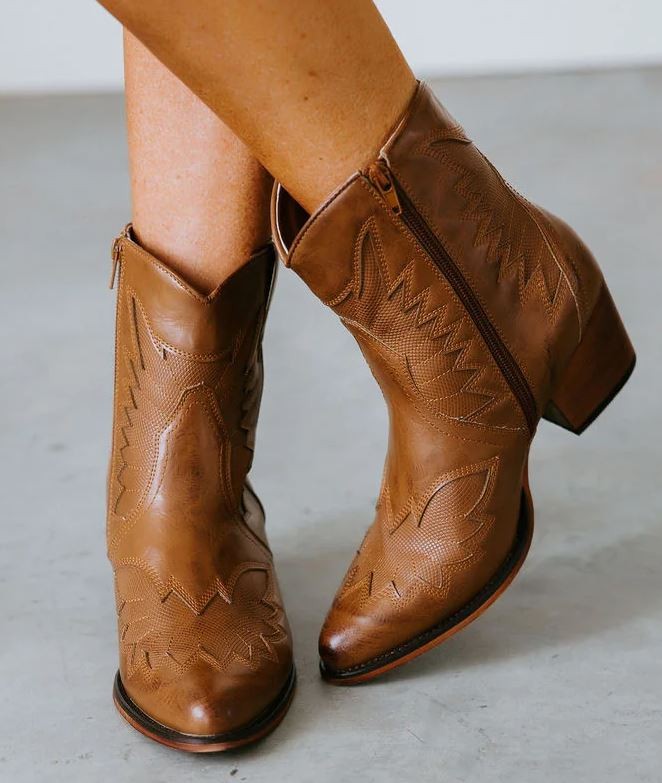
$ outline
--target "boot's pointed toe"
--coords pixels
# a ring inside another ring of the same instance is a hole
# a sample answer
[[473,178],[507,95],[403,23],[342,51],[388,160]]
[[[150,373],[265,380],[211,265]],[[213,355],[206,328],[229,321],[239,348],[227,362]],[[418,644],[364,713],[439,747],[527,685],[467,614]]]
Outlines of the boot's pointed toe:
[[356,655],[357,641],[361,635],[361,629],[357,630],[358,624],[353,616],[348,616],[340,612],[331,612],[321,630],[318,645],[321,665],[323,673],[337,671],[351,668],[360,661],[360,654]]
[[280,666],[268,666],[259,671],[251,670],[247,676],[244,665],[236,665],[222,674],[205,660],[199,660],[186,674],[169,683],[163,681],[159,688],[148,692],[139,687],[126,689],[118,672],[114,688],[114,699],[121,714],[143,733],[163,743],[184,750],[215,751],[237,747],[252,741],[267,733],[280,719],[293,695],[294,673],[290,663],[285,662]]
[[[482,612],[509,584],[527,554],[532,532],[532,508],[527,487],[521,494],[519,518],[512,541],[499,537],[494,530],[481,532],[481,526],[474,521],[469,535],[465,533],[460,545],[449,540],[444,543],[443,551],[436,547],[417,548],[415,535],[381,536],[384,524],[380,509],[328,613],[320,634],[319,645],[321,673],[325,679],[337,684],[351,684],[371,679],[376,671],[383,673],[425,652]],[[426,509],[427,516],[422,522],[431,529],[435,526],[433,502]],[[435,522],[448,524],[449,519],[439,516]],[[468,502],[473,505],[477,500],[468,494]]]
[[[363,672],[384,659],[396,645],[408,641],[416,632],[416,623],[407,622],[407,618],[395,616],[392,605],[385,602],[380,608],[367,607],[368,611],[359,614],[335,605],[330,610],[320,633],[319,643],[320,669],[323,677],[328,681],[340,683],[350,679],[359,681]],[[398,632],[394,634],[394,627],[398,627]]]
[[371,613],[357,614],[349,608],[344,609],[340,600],[329,611],[320,633],[319,648],[321,671],[326,679],[342,678],[346,674],[353,671],[379,654],[383,648],[384,641],[383,637],[385,630],[387,635],[391,633],[384,622],[380,622],[376,615]]

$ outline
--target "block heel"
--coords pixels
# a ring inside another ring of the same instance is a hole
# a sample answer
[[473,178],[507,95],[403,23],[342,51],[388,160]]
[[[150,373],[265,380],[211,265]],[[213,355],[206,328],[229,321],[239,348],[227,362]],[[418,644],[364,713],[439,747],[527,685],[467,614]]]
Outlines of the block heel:
[[587,325],[582,339],[556,382],[554,392],[543,414],[543,418],[579,435],[597,418],[623,387],[634,370],[636,359],[635,352],[607,287],[603,285],[599,298]]

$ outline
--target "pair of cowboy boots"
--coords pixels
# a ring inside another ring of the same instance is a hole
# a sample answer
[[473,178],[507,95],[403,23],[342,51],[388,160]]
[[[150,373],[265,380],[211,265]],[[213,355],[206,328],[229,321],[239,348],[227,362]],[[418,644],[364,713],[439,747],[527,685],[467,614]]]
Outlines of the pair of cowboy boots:
[[[389,444],[375,516],[328,613],[320,635],[321,674],[332,683],[355,683],[372,678],[434,647],[477,617],[507,588],[525,560],[533,530],[533,507],[527,479],[528,449],[541,416],[579,435],[618,392],[634,369],[634,352],[594,258],[572,229],[513,190],[424,86],[420,85],[406,113],[372,165],[353,176],[310,218],[278,185],[272,201],[273,235],[278,253],[353,334],[383,392],[390,415]],[[108,548],[115,573],[120,659],[113,697],[121,713],[136,729],[167,745],[193,751],[223,750],[258,739],[276,726],[288,709],[295,684],[292,641],[264,528],[264,512],[247,478],[252,459],[262,382],[261,341],[277,264],[272,246],[262,249],[210,296],[203,296],[137,244],[128,230],[116,241],[113,254],[118,278],[114,425],[108,496]]]

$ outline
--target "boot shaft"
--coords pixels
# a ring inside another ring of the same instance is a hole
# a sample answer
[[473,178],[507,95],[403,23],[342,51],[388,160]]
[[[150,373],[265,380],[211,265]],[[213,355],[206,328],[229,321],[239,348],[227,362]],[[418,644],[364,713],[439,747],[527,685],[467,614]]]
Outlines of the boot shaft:
[[[272,247],[260,251],[209,296],[202,295],[136,243],[127,231],[114,245],[118,282],[116,328],[114,420],[108,491],[108,541],[111,558],[120,553],[134,535],[131,530],[154,528],[147,519],[178,520],[179,535],[187,535],[182,515],[201,524],[219,524],[242,515],[245,479],[251,465],[262,384],[261,339],[275,267]],[[170,536],[168,546],[177,546],[177,537]]]
[[[505,182],[424,84],[420,85],[407,111],[373,165],[351,177],[305,225],[301,212],[281,187],[275,189],[273,204],[275,237],[286,260],[320,298],[348,322],[377,334],[394,351],[406,354],[414,383],[444,407],[443,416],[496,428],[523,426],[532,434],[549,396],[556,368],[566,363],[581,339],[600,292],[603,279],[589,250],[565,223],[524,199]],[[407,329],[408,343],[401,344],[393,318],[386,327],[387,303],[415,319],[416,329]],[[367,301],[379,288],[383,314],[376,314]],[[434,373],[439,380],[445,374],[444,385],[430,382]],[[420,336],[415,347],[410,339],[416,330]],[[453,378],[445,369],[461,373]]]

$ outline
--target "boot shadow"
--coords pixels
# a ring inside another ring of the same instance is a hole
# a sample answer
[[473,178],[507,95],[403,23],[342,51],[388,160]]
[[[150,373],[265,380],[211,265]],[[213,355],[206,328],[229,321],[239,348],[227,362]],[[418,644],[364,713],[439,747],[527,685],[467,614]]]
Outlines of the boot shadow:
[[[556,655],[564,648],[607,633],[662,607],[659,574],[659,560],[662,549],[662,530],[634,533],[584,551],[545,553],[559,542],[552,539],[568,534],[555,524],[554,518],[568,519],[566,508],[558,507],[541,522],[547,535],[534,536],[532,551],[514,583],[485,614],[449,640],[418,658],[378,678],[375,682],[417,678],[432,672],[450,672],[544,652]],[[332,546],[324,546],[312,530],[299,534],[295,548],[302,554],[280,557],[278,564],[299,657],[305,667],[317,671],[317,637],[327,611],[354,552],[352,541],[360,542],[360,513],[319,523],[320,527],[337,531]],[[338,540],[349,542],[346,546],[338,547]]]
[[660,609],[662,605],[659,576],[659,560],[662,549],[662,530],[629,535],[581,554],[538,555],[533,551],[513,584],[483,616],[443,644],[408,664],[385,675],[383,681],[414,679],[435,671],[439,673],[462,670],[506,660],[544,654],[548,657],[558,657],[563,649],[627,626],[638,619]]

